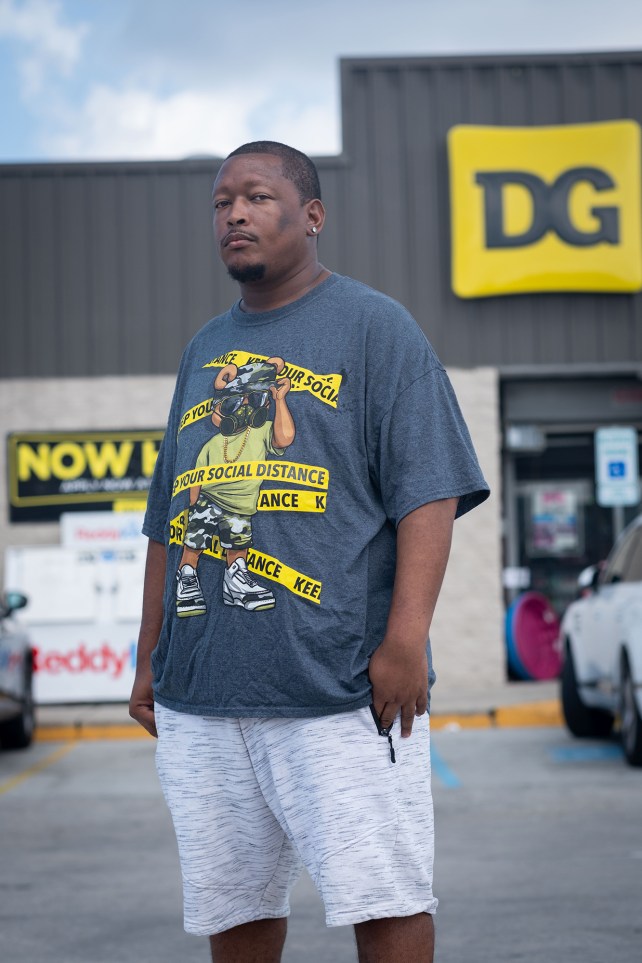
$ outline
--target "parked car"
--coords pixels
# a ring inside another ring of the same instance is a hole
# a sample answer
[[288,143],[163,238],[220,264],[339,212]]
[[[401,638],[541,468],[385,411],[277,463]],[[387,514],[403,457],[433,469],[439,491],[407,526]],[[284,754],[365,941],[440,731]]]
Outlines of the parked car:
[[0,747],[7,749],[26,748],[32,741],[34,729],[34,707],[32,687],[33,667],[34,662],[32,647],[27,634],[11,617],[13,612],[27,605],[27,598],[20,593],[10,592],[0,598]]
[[633,766],[642,766],[642,514],[621,534],[606,561],[581,574],[583,596],[571,604],[563,617],[560,636],[564,659],[561,677],[561,695],[564,718],[569,729],[576,737],[609,737],[618,716],[621,740],[627,761]]

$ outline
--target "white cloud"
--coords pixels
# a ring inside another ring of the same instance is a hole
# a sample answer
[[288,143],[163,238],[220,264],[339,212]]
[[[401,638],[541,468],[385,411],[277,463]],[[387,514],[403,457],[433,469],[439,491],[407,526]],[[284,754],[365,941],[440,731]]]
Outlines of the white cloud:
[[[633,46],[642,44],[642,5],[639,0],[610,0],[608,23],[602,18],[604,0],[427,0],[324,0],[322,16],[316,7],[299,3],[293,16],[292,0],[237,0],[233,3],[174,0],[109,0],[84,4],[74,0],[0,0],[0,48],[9,70],[19,71],[22,94],[21,103],[7,84],[0,92],[0,110],[7,119],[3,132],[3,148],[19,159],[118,159],[177,158],[197,154],[222,155],[246,139],[270,138],[292,143],[313,154],[336,154],[341,148],[337,57],[342,56],[398,55]],[[247,27],[238,43],[239,22]]]
[[338,107],[334,107],[333,101],[317,103],[291,103],[282,99],[272,111],[263,110],[260,125],[253,121],[251,133],[253,139],[270,139],[290,144],[310,155],[329,154],[339,153],[341,149],[340,124]]
[[21,5],[14,0],[0,0],[0,36],[19,42],[24,50],[18,59],[22,83],[22,93],[31,98],[42,91],[46,75],[50,71],[68,76],[77,62],[81,51],[82,41],[89,27],[83,23],[67,26],[61,22],[61,6],[57,0],[26,0]]
[[116,90],[105,86],[94,86],[79,109],[59,111],[49,117],[49,132],[43,139],[43,147],[51,157],[79,159],[173,159],[202,154],[223,156],[245,141],[266,138],[289,142],[310,153],[335,153],[339,148],[336,116],[330,105],[314,104],[297,109],[291,105],[263,106],[257,110],[256,89],[252,87],[213,92],[185,91],[163,97],[141,89]]
[[93,88],[78,111],[67,111],[55,118],[55,128],[45,138],[45,148],[54,156],[62,158],[93,159],[171,159],[193,154],[220,153],[248,134],[246,122],[247,106],[230,98],[206,92],[181,92],[163,98],[149,91],[138,89],[117,90],[101,85]]

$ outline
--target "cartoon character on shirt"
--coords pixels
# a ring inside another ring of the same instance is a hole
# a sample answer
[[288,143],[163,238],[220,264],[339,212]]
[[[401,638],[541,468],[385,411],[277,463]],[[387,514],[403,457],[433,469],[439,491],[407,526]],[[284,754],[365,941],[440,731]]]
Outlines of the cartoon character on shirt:
[[[252,544],[252,516],[256,513],[262,478],[250,477],[194,486],[189,491],[190,504],[181,560],[176,576],[176,608],[178,617],[199,616],[207,612],[199,578],[198,563],[203,550],[210,546],[213,536],[217,536],[225,553],[226,567],[223,578],[223,600],[226,605],[239,606],[248,611],[263,611],[275,607],[275,597],[270,589],[258,583],[248,571],[247,556]],[[286,401],[291,385],[290,378],[276,379],[285,364],[283,358],[273,357],[264,362],[243,365],[227,364],[217,375],[214,382],[212,421],[218,432],[204,444],[196,460],[195,468],[266,460],[268,455],[282,455],[295,438],[295,425]],[[275,405],[273,421],[268,420],[272,398]]]

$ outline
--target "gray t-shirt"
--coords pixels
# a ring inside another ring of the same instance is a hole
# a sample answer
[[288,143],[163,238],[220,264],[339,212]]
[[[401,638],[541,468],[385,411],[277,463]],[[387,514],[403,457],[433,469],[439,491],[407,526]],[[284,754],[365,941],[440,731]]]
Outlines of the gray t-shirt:
[[[298,301],[272,311],[249,315],[236,306],[206,324],[187,347],[182,359],[167,429],[152,482],[143,531],[150,538],[169,545],[163,628],[152,658],[155,699],[166,707],[189,713],[222,716],[314,716],[354,710],[371,702],[367,662],[384,637],[395,571],[396,527],[405,515],[429,501],[459,496],[458,516],[482,502],[489,494],[447,375],[414,319],[395,301],[354,280],[333,274]],[[238,550],[230,554],[225,541],[237,529],[250,544],[246,559],[250,582],[247,606],[242,593],[244,573],[228,583],[227,563],[237,569]],[[256,514],[235,517],[233,482],[242,487],[261,478]],[[200,451],[218,433],[225,435],[217,449],[222,462],[196,469]],[[202,496],[189,512],[204,487],[215,501],[216,485],[225,486],[228,502],[224,513]],[[264,431],[269,419],[273,452],[253,443],[254,432]],[[189,524],[191,545],[208,546],[197,552],[185,552],[183,542]]]

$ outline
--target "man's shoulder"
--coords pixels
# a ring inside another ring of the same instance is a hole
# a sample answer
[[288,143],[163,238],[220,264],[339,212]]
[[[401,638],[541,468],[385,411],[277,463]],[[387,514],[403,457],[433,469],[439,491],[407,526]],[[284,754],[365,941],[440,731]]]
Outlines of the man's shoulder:
[[374,288],[363,282],[347,276],[337,275],[338,282],[334,288],[336,295],[345,298],[352,298],[362,306],[383,311],[408,314],[407,310],[402,304],[383,292]]
[[439,363],[428,341],[417,320],[403,304],[388,295],[352,278],[342,278],[342,287],[345,291],[345,304],[353,303],[355,320],[367,331],[366,340],[373,357],[408,354],[428,368]]

